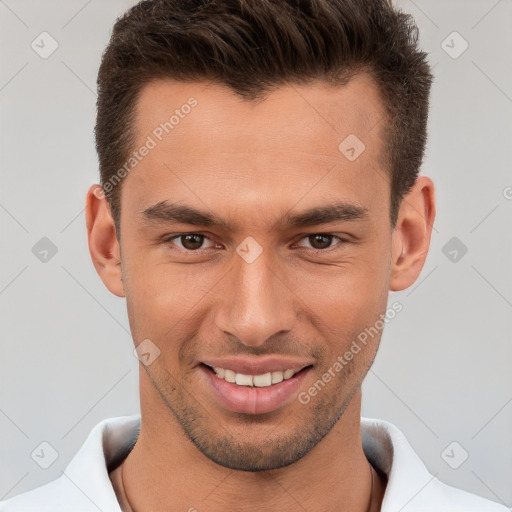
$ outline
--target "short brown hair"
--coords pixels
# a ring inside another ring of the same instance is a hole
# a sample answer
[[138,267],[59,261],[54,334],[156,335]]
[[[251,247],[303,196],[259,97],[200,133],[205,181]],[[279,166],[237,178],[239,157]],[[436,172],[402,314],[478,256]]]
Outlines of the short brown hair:
[[[134,144],[135,105],[143,86],[158,78],[170,78],[181,81],[212,81],[226,85],[246,100],[259,99],[274,87],[288,83],[304,84],[316,80],[341,85],[360,70],[370,71],[384,101],[387,121],[384,137],[385,160],[391,174],[391,221],[394,226],[401,199],[415,182],[422,162],[426,140],[429,94],[432,78],[426,54],[418,49],[418,30],[411,16],[394,8],[391,0],[144,0],[134,6],[116,21],[110,41],[103,55],[98,77],[97,117],[95,131],[101,178],[103,187],[125,165]],[[106,193],[119,237],[120,193],[122,182]]]

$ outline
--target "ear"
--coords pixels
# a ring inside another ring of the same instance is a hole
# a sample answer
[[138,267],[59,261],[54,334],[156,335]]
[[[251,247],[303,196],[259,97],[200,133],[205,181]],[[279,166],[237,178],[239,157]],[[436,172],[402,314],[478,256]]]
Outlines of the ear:
[[402,198],[397,221],[392,237],[392,264],[390,282],[390,290],[397,291],[406,289],[416,281],[422,269],[428,253],[435,214],[434,184],[429,177],[418,177],[414,185],[408,194]]
[[86,223],[89,249],[92,261],[101,279],[110,292],[117,296],[121,297],[125,297],[120,262],[120,247],[116,235],[115,224],[107,201],[101,185],[94,184],[90,187],[87,193],[86,204]]

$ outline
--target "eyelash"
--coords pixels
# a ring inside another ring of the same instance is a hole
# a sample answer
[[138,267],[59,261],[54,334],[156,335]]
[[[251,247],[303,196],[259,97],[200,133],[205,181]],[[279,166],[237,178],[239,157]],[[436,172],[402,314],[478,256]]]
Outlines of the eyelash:
[[[304,236],[298,241],[301,241],[310,237],[318,235],[329,237],[332,237],[333,241],[337,238],[338,243],[326,249],[305,248],[310,252],[314,254],[323,253],[325,254],[334,250],[339,246],[343,245],[344,243],[348,243],[348,240],[339,236],[329,233],[313,233]],[[189,235],[194,235],[203,237],[206,239],[211,240],[206,234],[194,232],[187,232],[178,234],[165,236],[162,240],[162,242],[174,248],[174,240],[179,239],[182,237]],[[214,249],[214,247],[210,247],[212,248],[191,250],[183,248],[178,248],[177,250],[186,252],[191,254],[198,253],[202,250]]]

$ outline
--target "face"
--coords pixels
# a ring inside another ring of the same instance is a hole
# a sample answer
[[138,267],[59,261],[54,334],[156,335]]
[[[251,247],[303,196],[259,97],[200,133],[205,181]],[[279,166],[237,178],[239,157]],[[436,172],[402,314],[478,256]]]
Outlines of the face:
[[[390,182],[382,161],[383,106],[371,78],[361,74],[345,86],[334,88],[322,83],[277,88],[261,102],[247,102],[220,85],[159,81],[145,87],[137,105],[136,146],[150,148],[124,180],[121,198],[121,253],[123,284],[135,346],[149,338],[151,351],[161,352],[147,367],[143,382],[159,391],[151,409],[170,416],[204,455],[223,466],[243,470],[266,470],[287,466],[305,455],[332,429],[358,390],[377,352],[379,333],[337,371],[333,366],[364,330],[376,325],[386,310],[392,254],[392,230],[389,213]],[[163,125],[177,109],[172,125]],[[308,392],[317,383],[317,393]],[[330,369],[331,379],[322,378]]]

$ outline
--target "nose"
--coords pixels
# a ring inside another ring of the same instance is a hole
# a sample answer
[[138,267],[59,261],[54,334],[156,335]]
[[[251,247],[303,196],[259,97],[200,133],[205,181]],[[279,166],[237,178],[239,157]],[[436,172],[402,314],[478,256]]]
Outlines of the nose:
[[237,337],[244,345],[255,347],[263,345],[269,337],[291,330],[296,318],[294,294],[274,262],[266,255],[269,251],[264,250],[255,261],[249,263],[235,253],[234,265],[225,277],[221,293],[222,297],[215,316],[216,326],[224,332]]

